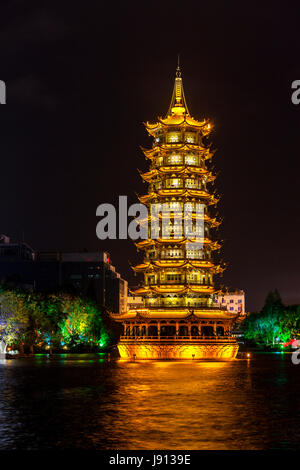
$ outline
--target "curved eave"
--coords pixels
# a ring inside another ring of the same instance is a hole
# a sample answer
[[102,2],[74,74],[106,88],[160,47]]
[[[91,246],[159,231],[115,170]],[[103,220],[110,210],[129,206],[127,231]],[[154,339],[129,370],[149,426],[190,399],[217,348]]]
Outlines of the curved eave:
[[181,284],[183,285],[176,285],[144,286],[137,289],[133,291],[135,296],[144,295],[151,293],[158,294],[168,294],[174,293],[181,294],[190,292],[195,293],[212,294],[215,292],[215,288],[212,286],[205,286],[201,285],[199,286],[195,285],[191,286],[192,285],[187,285]]
[[219,200],[214,195],[210,194],[206,191],[200,190],[196,190],[183,188],[181,189],[166,189],[158,190],[149,194],[138,196],[141,203],[146,203],[156,198],[162,197],[173,196],[183,196],[203,198],[209,200],[208,204],[211,205],[217,204]]
[[205,268],[212,269],[216,269],[220,268],[209,261],[200,261],[194,260],[196,261],[187,260],[177,261],[173,259],[171,260],[164,260],[152,261],[148,263],[143,263],[131,268],[138,272],[141,272],[147,269],[153,268],[157,269],[166,268],[193,268],[200,269]]
[[[146,309],[130,310],[123,314],[111,314],[111,316],[114,320],[119,321],[133,320],[144,319],[150,321],[153,319],[188,319],[191,315],[191,310],[187,308],[181,308],[169,310],[157,309],[152,309],[144,308]],[[234,320],[237,316],[236,314],[232,314],[226,311],[217,309],[213,310],[203,309],[193,309],[193,317],[196,317],[200,319],[204,319],[213,320],[211,319],[219,320],[230,321]]]
[[151,182],[157,177],[165,174],[174,173],[182,175],[192,174],[197,175],[206,175],[206,182],[210,182],[215,180],[216,176],[211,173],[207,168],[201,167],[197,167],[190,165],[170,165],[168,166],[163,166],[144,173],[140,172],[141,177],[144,181]]
[[149,248],[149,247],[157,244],[160,245],[182,245],[187,243],[202,243],[207,246],[213,251],[221,248],[221,244],[218,242],[214,242],[208,239],[204,239],[202,242],[200,241],[196,241],[192,239],[181,238],[177,239],[173,238],[169,239],[159,238],[157,239],[149,239],[140,241],[135,243],[138,249],[145,249]]
[[[211,229],[217,227],[222,223],[214,218],[215,219],[213,219],[206,215],[204,215],[204,220],[203,218],[203,216],[196,213],[192,213],[192,220],[202,220],[206,223],[210,225]],[[146,226],[150,224],[152,220],[156,220],[156,219],[153,215],[153,219],[149,214],[148,218],[140,219],[138,224],[142,227]],[[159,213],[159,220],[165,219],[169,219],[170,218],[169,214],[170,213],[166,214]],[[181,219],[182,215],[182,211],[177,214],[176,211],[172,217],[174,220],[179,219]]]
[[204,159],[210,159],[214,154],[216,150],[209,150],[211,149],[200,145],[184,143],[164,143],[162,144],[155,144],[152,148],[148,149],[144,148],[145,147],[140,147],[147,159],[153,160],[158,154],[165,153],[166,150],[187,151],[196,150],[204,155]]
[[156,266],[160,268],[165,267],[186,267],[184,266],[195,268],[210,268],[214,266],[214,265],[211,261],[189,260],[178,261],[171,259],[173,260],[166,260],[152,261],[152,263]]
[[148,263],[142,263],[131,268],[136,272],[146,272],[159,271],[162,269],[174,269],[174,268],[190,270],[195,269],[203,270],[207,270],[216,274],[224,271],[226,269],[219,265],[215,265],[211,262],[201,262],[201,264],[197,264],[187,261],[177,262],[171,259],[172,263],[165,264],[160,261],[152,261]]
[[179,244],[177,245],[188,243],[196,243],[200,244],[209,245],[218,244],[218,242],[210,240],[211,239],[205,238],[188,238],[184,237],[176,238],[163,238],[159,237],[156,239],[149,239],[151,238],[146,239],[136,242],[135,243],[138,248],[141,248],[147,246],[158,244]]
[[197,130],[200,130],[206,133],[210,133],[212,128],[211,123],[207,120],[199,121],[187,114],[174,114],[166,117],[167,118],[158,117],[157,122],[153,123],[148,122],[144,123],[147,130],[151,135],[161,128],[165,128],[177,126],[184,126],[193,128]]

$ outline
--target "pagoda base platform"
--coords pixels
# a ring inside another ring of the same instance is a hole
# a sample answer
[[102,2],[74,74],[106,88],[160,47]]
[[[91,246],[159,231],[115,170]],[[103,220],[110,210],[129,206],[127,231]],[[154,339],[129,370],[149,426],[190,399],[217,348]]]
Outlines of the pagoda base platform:
[[224,360],[232,360],[236,357],[239,347],[235,338],[200,340],[186,340],[182,341],[178,340],[153,340],[141,339],[129,340],[121,338],[118,347],[121,359],[134,360],[199,360],[203,359]]

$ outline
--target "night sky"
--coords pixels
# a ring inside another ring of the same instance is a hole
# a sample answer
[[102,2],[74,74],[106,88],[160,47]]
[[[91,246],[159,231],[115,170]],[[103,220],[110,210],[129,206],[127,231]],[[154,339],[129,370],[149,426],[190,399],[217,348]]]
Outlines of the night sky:
[[222,197],[218,209],[224,220],[220,237],[226,240],[220,257],[229,264],[221,282],[231,288],[245,289],[248,311],[260,309],[269,290],[278,288],[284,301],[289,304],[300,302],[299,198],[300,142],[300,107],[291,103],[291,82],[300,78],[299,6],[288,2],[194,1],[185,2],[99,1],[75,2],[9,0],[1,3],[0,30],[0,78],[7,84],[7,105],[0,108],[0,193],[0,232],[26,241],[38,250],[108,250],[115,266],[130,283],[137,283],[128,263],[140,260],[131,240],[101,241],[96,238],[96,207],[103,202],[116,203],[119,195],[128,195],[130,202],[136,202],[136,194],[147,190],[136,169],[146,170],[147,164],[139,147],[152,145],[141,123],[166,114],[171,97],[178,52],[180,56],[185,95],[192,115],[196,118],[209,118],[214,122],[213,145],[218,149],[213,164],[218,174],[216,190]]

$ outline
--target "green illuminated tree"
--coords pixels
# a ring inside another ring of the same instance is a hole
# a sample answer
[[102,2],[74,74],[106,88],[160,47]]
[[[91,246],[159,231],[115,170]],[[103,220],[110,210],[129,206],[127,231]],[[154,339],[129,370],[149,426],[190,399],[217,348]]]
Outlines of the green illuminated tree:
[[291,338],[295,338],[300,335],[300,306],[288,307],[284,306],[277,290],[269,293],[266,299],[265,304],[260,313],[252,313],[246,318],[243,324],[244,337],[250,340],[267,345],[271,344],[273,345],[280,342],[288,342]]

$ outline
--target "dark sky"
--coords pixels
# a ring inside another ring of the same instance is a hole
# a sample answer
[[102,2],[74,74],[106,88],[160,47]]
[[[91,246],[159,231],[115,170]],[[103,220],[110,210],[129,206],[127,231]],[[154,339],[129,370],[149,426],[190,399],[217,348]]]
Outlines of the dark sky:
[[99,1],[75,2],[9,0],[1,3],[0,30],[0,78],[7,83],[7,105],[0,108],[0,193],[0,231],[17,239],[24,232],[26,241],[38,250],[108,250],[117,269],[131,282],[136,282],[127,263],[139,260],[132,241],[99,241],[96,237],[96,207],[103,202],[115,203],[120,195],[128,195],[131,202],[136,202],[135,192],[143,193],[146,189],[136,169],[145,169],[147,164],[139,148],[152,144],[141,123],[165,114],[170,101],[178,53],[180,53],[185,92],[192,115],[197,118],[211,118],[215,126],[213,142],[218,151],[214,158],[214,165],[219,174],[216,184],[217,192],[222,195],[219,211],[224,218],[221,235],[225,242],[221,257],[229,264],[222,282],[231,288],[245,289],[248,310],[260,309],[269,290],[277,287],[286,303],[300,302],[299,198],[300,144],[300,107],[291,103],[291,82],[300,78],[299,6],[291,2],[194,1],[185,2]]

